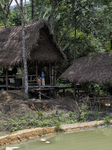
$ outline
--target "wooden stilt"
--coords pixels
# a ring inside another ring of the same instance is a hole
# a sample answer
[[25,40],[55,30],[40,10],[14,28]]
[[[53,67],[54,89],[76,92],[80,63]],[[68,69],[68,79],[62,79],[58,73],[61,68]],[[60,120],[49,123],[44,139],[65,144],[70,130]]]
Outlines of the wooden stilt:
[[74,83],[73,92],[73,96],[75,100],[76,97],[76,83],[74,81],[73,85]]
[[54,72],[55,74],[54,81],[55,86],[56,84],[56,72],[57,74],[56,69],[56,63],[55,66],[54,70],[55,68]]
[[53,93],[53,98],[56,99],[56,90],[54,88]]
[[8,70],[6,70],[6,90],[8,90]]
[[36,80],[38,75],[38,71],[37,60],[36,62]]
[[52,84],[53,86],[54,76],[54,68],[52,66],[51,73],[52,71],[51,76]]
[[63,88],[63,97],[65,97],[65,88]]
[[50,84],[51,86],[51,64],[49,62],[49,74]]
[[78,89],[78,101],[79,99],[79,87]]

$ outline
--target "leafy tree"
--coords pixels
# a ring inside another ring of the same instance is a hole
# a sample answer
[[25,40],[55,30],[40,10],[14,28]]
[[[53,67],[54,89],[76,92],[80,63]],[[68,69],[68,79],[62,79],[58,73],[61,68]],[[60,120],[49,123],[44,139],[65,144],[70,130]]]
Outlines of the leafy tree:
[[9,25],[12,26],[16,26],[21,25],[21,18],[19,10],[17,6],[16,6],[13,11],[11,11],[9,18]]
[[10,9],[10,6],[13,0],[9,0],[11,1],[7,0],[7,1],[1,0],[0,3],[0,5],[2,9],[5,16],[5,27],[9,26],[8,25],[8,17]]

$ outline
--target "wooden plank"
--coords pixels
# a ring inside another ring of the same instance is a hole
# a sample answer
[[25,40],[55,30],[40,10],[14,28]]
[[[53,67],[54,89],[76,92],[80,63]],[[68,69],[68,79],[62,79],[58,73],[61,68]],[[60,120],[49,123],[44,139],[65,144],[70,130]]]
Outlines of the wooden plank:
[[37,82],[39,80],[28,80],[28,82]]

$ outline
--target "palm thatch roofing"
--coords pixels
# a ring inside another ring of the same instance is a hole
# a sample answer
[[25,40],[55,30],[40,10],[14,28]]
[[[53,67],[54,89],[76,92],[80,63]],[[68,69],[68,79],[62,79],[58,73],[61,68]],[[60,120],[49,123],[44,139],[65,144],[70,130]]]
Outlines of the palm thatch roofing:
[[90,82],[101,82],[105,83],[112,82],[112,53],[110,52],[107,52],[103,53],[99,53],[94,55],[82,57],[78,59],[59,77],[64,78],[69,80],[69,81],[78,83],[83,82],[89,81]]
[[[62,51],[60,49],[54,38],[54,37],[49,28],[46,20],[43,19],[36,22],[29,24],[25,25],[25,35],[26,55],[26,59],[33,62],[33,61],[37,60],[38,63],[44,62],[45,64],[46,62],[57,63],[62,62],[66,57]],[[12,26],[14,27],[2,28],[0,30],[0,66],[5,67],[19,65],[23,62],[22,55],[22,26]]]

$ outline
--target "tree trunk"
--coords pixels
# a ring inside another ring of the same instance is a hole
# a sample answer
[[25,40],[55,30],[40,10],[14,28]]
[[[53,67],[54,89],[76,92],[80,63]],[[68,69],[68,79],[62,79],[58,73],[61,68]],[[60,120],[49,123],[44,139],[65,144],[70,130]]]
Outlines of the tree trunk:
[[32,0],[32,17],[31,18],[33,22],[34,16],[34,0]]
[[5,28],[9,27],[8,26],[8,17],[9,16],[5,15]]
[[27,13],[26,1],[26,0],[25,1],[25,18],[26,22],[28,22]]
[[54,29],[53,24],[54,17],[55,5],[55,0],[51,0],[51,11],[50,24],[51,30],[53,34],[54,30],[53,27]]
[[74,62],[76,58],[76,14],[75,17],[75,27],[74,40]]
[[22,8],[23,0],[20,1],[21,7],[19,5],[17,1],[18,0],[15,0],[17,4],[20,11],[21,17],[22,31],[22,53],[23,61],[24,75],[24,98],[27,99],[28,99],[28,80],[27,65],[26,55],[25,44],[25,33],[24,22],[24,18]]
[[110,47],[112,51],[112,32],[110,32],[110,41],[111,47]]
[[10,0],[10,1],[7,5],[4,0],[3,3],[0,1],[0,5],[4,13],[5,17],[5,28],[9,27],[8,26],[8,17],[10,9],[10,6],[13,0]]
[[[27,67],[26,53],[25,46],[25,34],[24,21],[23,14],[21,15],[22,29],[22,54],[23,58],[24,72],[24,83],[25,81],[24,86],[25,84],[24,91],[25,89],[24,94],[24,98],[27,99],[28,99],[28,80]],[[22,3],[22,0],[21,1]]]
[[[24,88],[25,92],[25,96],[24,94],[25,99],[28,99],[28,80],[27,67],[26,53],[25,46],[25,37],[24,26],[24,22],[22,19],[22,54],[23,58],[24,70],[24,83],[25,81],[24,85],[26,86]],[[23,20],[23,17],[22,18]]]

